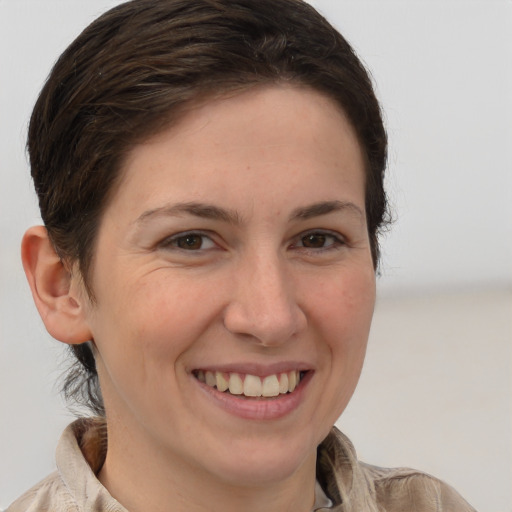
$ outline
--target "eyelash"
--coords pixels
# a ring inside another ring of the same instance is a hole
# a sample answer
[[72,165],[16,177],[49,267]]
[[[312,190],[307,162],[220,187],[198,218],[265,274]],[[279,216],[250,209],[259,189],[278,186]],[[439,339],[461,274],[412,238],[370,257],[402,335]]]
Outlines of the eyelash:
[[[203,232],[197,231],[192,231],[188,232],[184,232],[173,235],[165,239],[157,245],[161,248],[169,248],[179,250],[186,252],[198,252],[201,250],[209,250],[214,248],[213,245],[216,245],[211,236]],[[196,237],[201,239],[200,247],[194,248],[189,248],[183,247],[179,245],[180,241],[187,243],[185,239],[190,238]],[[212,247],[205,248],[203,247],[205,239],[211,241]]]
[[[311,230],[304,233],[299,234],[297,239],[302,245],[297,245],[297,241],[292,245],[309,252],[319,253],[317,252],[324,252],[338,249],[341,247],[346,245],[345,239],[339,234],[324,230]],[[324,242],[330,239],[331,243],[329,245],[325,245],[321,247],[315,247],[311,248],[303,245],[305,240],[309,236],[310,240],[314,237],[318,238],[323,239]]]
[[[339,234],[324,230],[311,230],[301,233],[295,237],[295,241],[291,244],[290,248],[298,249],[305,252],[318,253],[334,250],[346,245],[344,238]],[[219,247],[209,234],[199,231],[191,231],[176,234],[166,238],[158,244],[159,248],[176,250],[193,253],[197,253],[214,249]],[[308,247],[304,245],[305,240],[309,237],[311,242],[314,237],[321,240],[325,243],[329,239],[331,243],[318,247]],[[199,247],[193,247],[193,238],[199,238]],[[211,247],[204,247],[206,239],[210,242]],[[185,247],[179,243],[190,245]]]

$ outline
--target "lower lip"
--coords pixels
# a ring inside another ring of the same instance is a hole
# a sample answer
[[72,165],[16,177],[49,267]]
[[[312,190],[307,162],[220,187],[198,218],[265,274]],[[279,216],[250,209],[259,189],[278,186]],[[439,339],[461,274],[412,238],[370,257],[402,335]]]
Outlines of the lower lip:
[[299,407],[303,400],[305,395],[306,389],[312,377],[312,371],[308,371],[304,376],[295,390],[291,393],[281,395],[271,398],[245,398],[225,392],[221,392],[214,388],[206,385],[198,380],[193,376],[191,377],[203,392],[219,406],[232,415],[245,419],[266,421],[279,419],[289,414]]

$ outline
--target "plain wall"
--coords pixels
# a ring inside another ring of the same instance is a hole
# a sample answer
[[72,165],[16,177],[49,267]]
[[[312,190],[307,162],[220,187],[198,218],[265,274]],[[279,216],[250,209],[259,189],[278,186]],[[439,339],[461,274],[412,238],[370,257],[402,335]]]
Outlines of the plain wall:
[[[487,296],[492,289],[507,312],[512,284],[512,60],[512,2],[505,0],[375,0],[319,0],[312,2],[343,32],[371,70],[384,108],[390,140],[388,187],[396,222],[384,240],[382,274],[379,284],[382,307],[378,308],[378,325],[388,325],[380,315],[399,321],[401,312],[392,305],[455,292],[457,297]],[[62,346],[48,337],[31,301],[19,260],[19,243],[24,229],[39,220],[24,149],[27,123],[32,106],[54,60],[87,23],[116,2],[103,0],[0,0],[0,455],[0,509],[53,468],[53,453],[59,433],[70,420],[54,384],[64,367]],[[426,440],[420,431],[406,432],[409,444],[426,444],[425,451],[440,453],[442,478],[467,470],[468,457],[457,458],[437,439]],[[495,488],[475,490],[477,478],[467,480],[467,490],[456,485],[462,493],[488,505],[480,510],[512,510],[510,492],[504,489],[502,473]],[[346,414],[349,432],[367,432],[372,425],[358,411],[379,407],[371,391],[374,383],[363,375],[365,392],[358,393]],[[501,404],[510,402],[510,381],[503,377],[498,385],[484,373],[478,388]],[[374,429],[389,436],[380,443],[398,445],[403,437],[393,415],[380,414]],[[458,364],[457,353],[448,350],[453,374],[442,384],[449,388],[468,378],[469,364]],[[500,333],[498,346],[482,344],[481,351],[499,350],[505,376],[511,328],[505,341]],[[358,447],[370,463],[395,464],[370,444]],[[374,350],[369,361],[375,367],[389,365],[391,350]],[[444,426],[454,437],[470,406]],[[479,424],[475,436],[507,436]],[[494,420],[510,426],[510,408],[504,410]],[[478,305],[462,314],[461,322],[469,322],[479,311]],[[422,414],[422,404],[407,404],[409,414]],[[406,368],[422,351],[419,347],[401,366]],[[434,366],[425,368],[423,379],[435,378],[429,373]],[[452,346],[457,349],[464,340],[455,336]],[[435,408],[431,428],[438,424]],[[509,328],[501,315],[502,331]],[[510,435],[503,445],[510,451]],[[415,456],[414,465],[425,467]],[[476,476],[480,460],[474,460]],[[484,370],[493,372],[491,363]]]

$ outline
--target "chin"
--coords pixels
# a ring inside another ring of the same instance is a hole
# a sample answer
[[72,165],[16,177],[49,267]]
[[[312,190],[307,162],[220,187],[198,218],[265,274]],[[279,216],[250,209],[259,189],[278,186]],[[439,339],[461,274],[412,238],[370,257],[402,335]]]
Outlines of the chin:
[[[252,441],[246,441],[237,447],[236,442],[226,450],[225,456],[229,453],[233,456],[222,460],[217,460],[213,469],[221,479],[230,485],[250,487],[268,486],[288,479],[304,468],[315,467],[317,443],[309,443],[303,439],[290,443],[290,439],[272,443],[265,443],[260,440],[256,439]],[[311,447],[306,450],[306,446]]]

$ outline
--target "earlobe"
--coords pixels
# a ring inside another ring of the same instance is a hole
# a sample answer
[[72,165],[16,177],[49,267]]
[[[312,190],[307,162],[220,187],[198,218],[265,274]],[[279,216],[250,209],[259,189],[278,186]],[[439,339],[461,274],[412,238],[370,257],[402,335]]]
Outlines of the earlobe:
[[22,243],[22,262],[35,304],[46,327],[51,336],[60,341],[69,344],[79,344],[93,339],[85,316],[85,304],[86,298],[85,293],[80,294],[76,282],[78,278],[69,271],[55,251],[48,235],[46,228],[42,226],[34,226],[25,233]]

